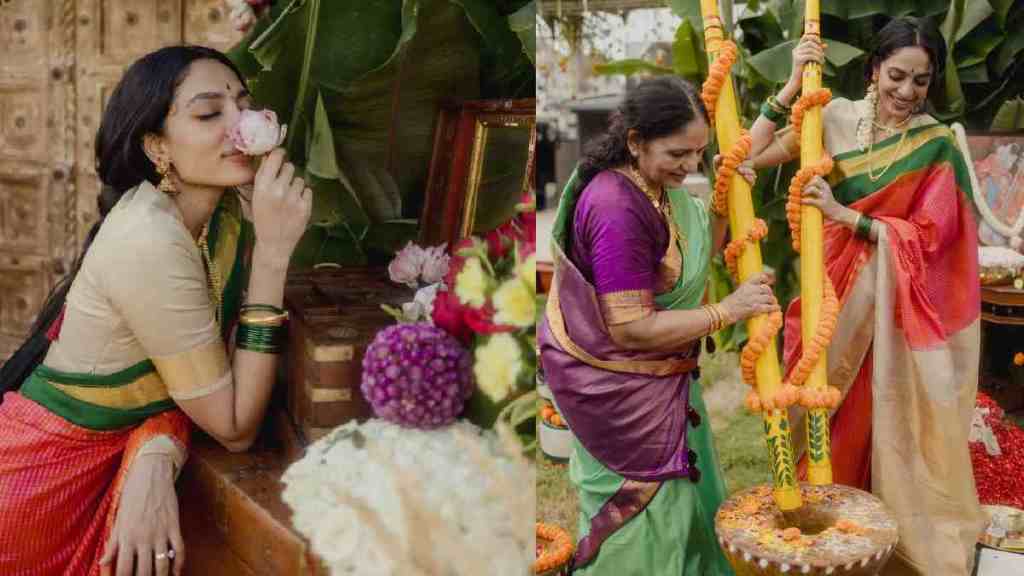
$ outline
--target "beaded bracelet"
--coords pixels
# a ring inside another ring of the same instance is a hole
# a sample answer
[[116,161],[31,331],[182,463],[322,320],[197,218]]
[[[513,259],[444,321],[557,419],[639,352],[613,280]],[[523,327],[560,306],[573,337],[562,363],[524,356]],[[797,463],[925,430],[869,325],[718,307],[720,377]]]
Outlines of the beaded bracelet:
[[874,219],[862,213],[858,217],[855,224],[855,235],[864,239],[870,240],[872,227]]

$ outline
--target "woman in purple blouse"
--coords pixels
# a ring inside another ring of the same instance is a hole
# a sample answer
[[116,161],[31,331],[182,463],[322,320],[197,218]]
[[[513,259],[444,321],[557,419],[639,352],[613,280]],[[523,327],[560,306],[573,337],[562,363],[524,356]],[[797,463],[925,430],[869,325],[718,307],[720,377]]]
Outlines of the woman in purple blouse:
[[[613,115],[608,132],[591,144],[562,196],[553,232],[554,281],[540,335],[543,367],[556,401],[577,439],[568,468],[580,502],[580,539],[573,562],[575,574],[629,576],[732,575],[714,536],[713,517],[726,494],[695,372],[702,339],[727,324],[778,309],[769,274],[756,275],[719,304],[701,306],[712,250],[721,250],[726,222],[710,215],[704,204],[681,188],[686,175],[697,171],[710,134],[707,113],[693,86],[677,77],[658,77],[637,85]],[[752,182],[753,169],[742,165],[740,172]]]

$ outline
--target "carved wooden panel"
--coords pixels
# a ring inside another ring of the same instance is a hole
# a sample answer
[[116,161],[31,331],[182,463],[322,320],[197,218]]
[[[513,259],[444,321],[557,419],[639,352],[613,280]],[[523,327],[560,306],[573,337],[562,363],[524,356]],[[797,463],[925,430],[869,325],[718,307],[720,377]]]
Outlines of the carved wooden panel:
[[181,0],[78,0],[79,43],[79,58],[87,61],[92,69],[99,67],[123,67],[144,54],[163,46],[181,42]]
[[16,0],[0,5],[0,359],[6,358],[28,329],[53,279],[51,261],[52,243],[59,240],[52,225],[50,207],[61,191],[52,186],[52,165],[63,160],[63,116],[54,110],[63,102],[62,73],[55,80],[51,73],[51,60],[59,52],[60,36],[53,28],[54,4],[27,0]]
[[231,26],[224,0],[185,0],[184,26],[184,39],[185,43],[203,45],[225,51],[238,42],[242,35]]
[[46,2],[16,1],[6,4],[0,12],[0,54],[4,55],[3,63],[8,64],[18,61],[29,64],[45,64],[47,52],[47,35]]
[[96,216],[96,200],[100,188],[94,168],[94,140],[107,99],[125,69],[138,58],[160,47],[184,42],[211,46],[225,51],[242,36],[231,27],[223,0],[0,0],[0,362],[20,343],[51,286],[68,270]]
[[23,334],[28,330],[32,323],[45,295],[46,284],[45,277],[45,259],[33,256],[18,256],[7,254],[0,256],[0,323],[9,334]]

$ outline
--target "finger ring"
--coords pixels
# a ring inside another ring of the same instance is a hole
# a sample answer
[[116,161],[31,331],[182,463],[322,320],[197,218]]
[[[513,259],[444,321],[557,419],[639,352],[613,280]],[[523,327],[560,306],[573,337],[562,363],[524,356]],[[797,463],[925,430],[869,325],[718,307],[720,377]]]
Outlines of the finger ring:
[[165,553],[159,553],[155,555],[155,559],[159,560],[168,559],[172,559],[175,557],[175,553],[174,549],[170,549]]

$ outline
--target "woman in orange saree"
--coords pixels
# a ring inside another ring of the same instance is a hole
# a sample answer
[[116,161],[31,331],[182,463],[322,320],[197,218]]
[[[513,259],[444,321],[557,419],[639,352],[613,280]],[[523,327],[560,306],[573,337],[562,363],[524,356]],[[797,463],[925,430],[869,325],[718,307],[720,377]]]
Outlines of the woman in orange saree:
[[[232,450],[245,450],[254,440],[269,399],[283,334],[281,305],[288,260],[308,221],[312,197],[279,148],[264,158],[258,169],[236,150],[229,133],[251,100],[235,66],[220,52],[202,47],[177,46],[160,49],[131,65],[110,97],[96,141],[97,169],[105,187],[99,201],[101,220],[91,230],[81,259],[48,300],[30,339],[0,372],[0,386],[7,391],[0,406],[0,574],[7,576],[157,575],[182,574],[185,559],[173,482],[185,459],[191,422]],[[253,184],[252,196],[235,193],[238,186]]]
[[[886,574],[966,575],[972,570],[974,545],[983,525],[974,483],[967,441],[975,398],[979,355],[979,288],[977,278],[977,231],[969,204],[970,186],[966,165],[950,130],[922,111],[929,87],[941,73],[945,61],[944,43],[933,28],[914,18],[896,18],[881,30],[867,67],[868,96],[859,102],[836,98],[823,111],[824,143],[835,164],[828,177],[813,179],[803,191],[803,203],[819,207],[825,217],[825,266],[842,305],[835,335],[828,349],[828,379],[845,397],[831,418],[833,481],[872,491],[894,511],[900,527],[900,544]],[[757,168],[773,165],[799,156],[791,130],[775,131],[774,122],[762,116],[752,130]],[[803,63],[823,57],[819,43],[805,39],[794,52],[794,79],[777,95],[778,105],[786,106],[797,92]],[[784,340],[787,371],[792,369],[800,355],[800,301],[788,310]],[[793,433],[794,442],[803,442],[802,428]]]

